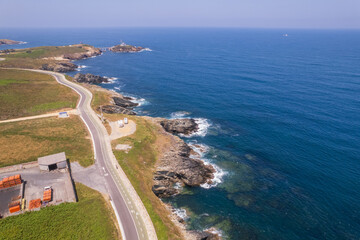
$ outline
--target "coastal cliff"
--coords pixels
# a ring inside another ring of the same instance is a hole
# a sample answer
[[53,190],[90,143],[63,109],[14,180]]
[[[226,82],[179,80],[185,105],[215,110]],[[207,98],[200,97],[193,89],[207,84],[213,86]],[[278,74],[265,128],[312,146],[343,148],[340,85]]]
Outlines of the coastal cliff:
[[102,51],[98,48],[96,48],[92,46],[83,44],[78,44],[76,45],[71,45],[72,47],[76,47],[83,48],[86,52],[69,53],[65,54],[62,56],[64,59],[73,60],[79,60],[97,56],[102,54]]
[[[184,186],[196,187],[206,183],[211,184],[211,181],[214,177],[215,169],[210,165],[205,165],[202,160],[191,157],[190,156],[192,150],[182,139],[166,131],[166,128],[163,127],[163,123],[169,121],[172,123],[176,122],[183,123],[185,119],[164,120],[166,119],[155,119],[154,123],[162,126],[162,130],[159,130],[161,134],[169,134],[169,141],[163,146],[163,150],[160,154],[154,175],[154,183],[152,189],[157,196],[161,198],[169,197],[173,195],[177,194],[181,191],[181,187]],[[192,133],[191,129],[197,129],[190,127],[188,128],[183,128],[182,133]]]
[[18,41],[7,39],[0,39],[0,45],[11,45],[20,44],[24,42]]

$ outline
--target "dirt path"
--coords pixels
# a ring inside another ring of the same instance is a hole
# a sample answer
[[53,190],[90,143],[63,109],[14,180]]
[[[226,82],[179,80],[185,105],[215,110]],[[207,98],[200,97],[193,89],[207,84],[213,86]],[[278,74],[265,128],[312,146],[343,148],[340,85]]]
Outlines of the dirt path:
[[[20,121],[36,119],[41,118],[52,117],[57,116],[60,114],[58,113],[63,111],[60,111],[58,112],[50,113],[39,115],[32,116],[19,118],[13,119],[11,119],[0,121],[0,123],[16,122]],[[69,115],[73,115],[74,114],[78,115],[78,113],[77,109],[73,109],[73,110],[66,111]]]

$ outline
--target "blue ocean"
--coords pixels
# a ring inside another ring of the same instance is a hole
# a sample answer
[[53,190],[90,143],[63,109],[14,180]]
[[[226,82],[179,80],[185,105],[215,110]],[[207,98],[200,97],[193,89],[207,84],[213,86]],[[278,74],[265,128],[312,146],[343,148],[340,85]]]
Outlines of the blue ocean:
[[183,193],[165,201],[171,203],[186,220],[190,229],[207,229],[214,226],[227,239],[360,239],[360,31],[350,30],[292,30],[238,29],[134,28],[110,29],[0,29],[0,37],[29,42],[25,45],[11,46],[17,48],[47,45],[67,45],[83,42],[99,47],[110,47],[123,41],[129,44],[146,47],[153,50],[127,54],[107,52],[98,57],[75,62],[83,67],[79,71],[117,78],[114,82],[102,86],[136,98],[142,103],[137,110],[138,114],[168,118],[183,117],[197,118],[201,126],[201,132],[183,140],[207,150],[202,156],[205,162],[216,165],[218,172],[213,185],[184,189]]

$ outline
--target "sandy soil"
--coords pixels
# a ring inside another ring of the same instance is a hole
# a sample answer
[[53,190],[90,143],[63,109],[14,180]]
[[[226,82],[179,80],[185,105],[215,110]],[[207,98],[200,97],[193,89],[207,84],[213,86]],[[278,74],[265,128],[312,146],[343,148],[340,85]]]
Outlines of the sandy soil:
[[112,130],[111,132],[110,139],[113,140],[130,135],[136,132],[136,125],[134,121],[130,120],[129,120],[128,124],[125,124],[124,127],[121,128],[119,127],[117,122],[109,122],[109,126],[110,125]]

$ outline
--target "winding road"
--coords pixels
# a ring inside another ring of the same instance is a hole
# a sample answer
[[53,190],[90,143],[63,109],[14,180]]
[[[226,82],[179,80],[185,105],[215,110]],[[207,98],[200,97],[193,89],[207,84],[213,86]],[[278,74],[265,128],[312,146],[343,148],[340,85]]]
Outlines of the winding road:
[[96,114],[91,107],[92,94],[89,90],[78,84],[67,80],[63,74],[53,72],[38,70],[30,70],[36,72],[45,73],[53,76],[59,83],[68,87],[76,91],[81,96],[77,106],[80,116],[86,125],[91,135],[94,149],[94,155],[96,160],[96,164],[104,176],[107,190],[119,224],[123,240],[156,240],[157,238],[155,230],[150,218],[142,202],[123,171],[119,165],[112,151],[110,138],[105,128]]

